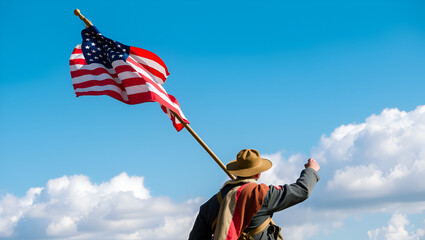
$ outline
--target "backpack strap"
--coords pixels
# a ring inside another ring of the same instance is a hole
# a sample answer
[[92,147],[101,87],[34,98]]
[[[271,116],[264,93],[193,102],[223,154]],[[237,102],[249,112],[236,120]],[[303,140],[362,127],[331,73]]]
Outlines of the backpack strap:
[[246,233],[252,236],[256,235],[264,231],[269,225],[271,221],[271,219],[269,216],[261,225],[256,228],[252,229]]
[[265,230],[270,226],[274,226],[276,231],[275,233],[278,240],[284,240],[283,237],[280,232],[280,228],[273,223],[271,217],[268,217],[261,225],[247,232],[242,231],[242,232],[238,240],[253,240],[253,236],[259,234]]

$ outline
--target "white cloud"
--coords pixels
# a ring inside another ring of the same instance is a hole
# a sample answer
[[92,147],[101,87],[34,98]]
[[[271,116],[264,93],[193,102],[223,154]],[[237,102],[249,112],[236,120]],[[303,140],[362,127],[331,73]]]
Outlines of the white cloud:
[[33,188],[28,191],[25,197],[21,198],[9,194],[0,199],[0,236],[16,239],[42,239],[52,237],[68,239],[182,239],[186,238],[195,217],[199,204],[199,199],[189,201],[182,203],[176,203],[166,197],[152,197],[143,184],[143,177],[129,176],[123,173],[102,184],[93,184],[88,177],[82,175],[66,176],[49,180],[44,188]]
[[22,198],[18,198],[13,195],[8,194],[0,200],[0,237],[4,237],[11,236],[14,228],[25,213],[30,210],[35,198],[39,195],[43,189],[41,188],[32,188],[27,191],[26,195]]
[[373,230],[368,231],[369,239],[374,240],[421,240],[425,239],[425,230],[421,228],[416,229],[409,232],[408,227],[412,227],[414,226],[409,226],[409,222],[406,215],[399,213],[394,213],[389,221],[387,226]]
[[47,235],[52,236],[69,236],[77,233],[77,226],[76,222],[78,221],[78,218],[74,218],[74,219],[68,216],[66,216],[61,218],[58,222],[53,222],[49,224],[46,230]]
[[338,199],[379,199],[396,202],[403,201],[425,201],[425,182],[423,178],[425,171],[425,106],[419,106],[414,111],[406,112],[395,109],[384,109],[380,115],[373,115],[367,118],[364,123],[344,125],[335,129],[329,137],[323,136],[317,147],[313,149],[313,154],[318,161],[325,161],[323,168],[330,168],[333,172],[333,177],[326,182],[328,192]]
[[[354,203],[359,204],[358,200],[366,201],[371,200],[383,203],[418,202],[422,207],[425,200],[425,182],[422,178],[425,174],[425,106],[418,106],[414,111],[407,112],[396,109],[385,109],[378,115],[373,115],[367,118],[363,123],[343,125],[337,128],[328,136],[323,136],[316,147],[313,147],[312,155],[320,164],[322,168],[319,173],[321,180],[318,185],[321,190],[315,190],[312,197],[323,196],[318,202],[329,207],[340,207],[336,202]],[[272,169],[262,174],[261,181],[270,184],[281,184],[294,182],[303,168],[303,164],[307,161],[308,156],[301,154],[295,154],[285,158],[281,152],[262,156],[272,160],[274,165]],[[320,187],[325,185],[326,189]]]
[[296,154],[289,156],[291,157],[285,158],[280,152],[274,154],[266,155],[268,154],[262,155],[262,157],[270,160],[274,163],[271,169],[263,173],[262,173],[261,177],[259,181],[268,184],[275,184],[292,183],[298,178],[301,171],[304,167],[304,163],[306,163],[306,156],[300,154]]
[[319,224],[305,223],[307,224],[299,225],[292,225],[284,228],[283,235],[284,239],[303,240],[317,234],[319,231]]

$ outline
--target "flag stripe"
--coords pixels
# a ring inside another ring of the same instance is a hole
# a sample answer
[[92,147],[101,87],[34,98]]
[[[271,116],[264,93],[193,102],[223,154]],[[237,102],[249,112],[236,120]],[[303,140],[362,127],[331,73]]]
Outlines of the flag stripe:
[[[157,68],[158,71],[163,73],[166,76],[170,75],[169,74],[168,70],[165,64],[162,60],[161,58],[160,58],[155,54],[147,50],[135,47],[130,47],[130,54],[133,54],[138,56],[142,58],[143,59],[149,59],[156,63],[155,65],[150,65],[153,67]],[[156,66],[160,65],[162,68]]]
[[[94,63],[92,63],[88,65],[86,63],[84,64],[77,64],[79,63],[70,65],[70,68],[71,72],[79,70],[94,70],[98,68],[103,68],[110,74],[112,75],[116,74],[116,71],[112,68],[106,68],[105,69],[102,64]],[[84,58],[83,60],[85,61]]]
[[83,65],[88,63],[84,60],[86,59],[71,59],[70,61],[70,65],[80,64]]
[[157,64],[156,64],[158,68],[155,68],[151,66],[154,65],[155,62],[149,59],[143,58],[139,56],[131,54],[130,56],[145,68],[153,75],[151,76],[157,83],[162,85],[165,82],[166,78],[169,75],[166,75],[165,71],[160,71],[156,69],[161,69],[158,67],[162,67],[161,65]]
[[[115,91],[111,90],[105,90],[103,91],[92,91],[80,92],[76,92],[76,96],[78,97],[83,96],[97,96],[106,95],[114,98],[120,101],[124,102],[128,101],[127,100],[123,98],[123,96],[119,93]],[[130,102],[129,104],[131,104]]]
[[[91,93],[97,93],[97,92],[101,93],[102,92],[113,93],[114,96],[118,94],[122,100],[123,99],[124,101],[128,101],[128,97],[126,93],[118,87],[113,85],[108,85],[104,86],[98,86],[83,88],[79,88],[75,89],[77,96],[82,95],[94,95]],[[109,94],[105,94],[110,96],[112,96]],[[101,94],[95,94],[98,95],[103,95]]]
[[83,75],[78,77],[74,77],[73,80],[73,84],[78,84],[86,81],[93,80],[100,81],[108,79],[113,79],[118,83],[120,83],[122,81],[118,78],[112,78],[112,76],[111,75],[107,73],[102,73],[104,74],[96,75]]
[[76,84],[73,84],[74,88],[74,89],[81,88],[79,89],[85,88],[99,86],[114,85],[118,87],[123,91],[125,91],[124,85],[123,87],[122,84],[117,84],[115,80],[111,79],[106,79],[101,81],[91,80]]
[[73,78],[82,76],[87,75],[99,75],[104,73],[109,75],[113,78],[117,78],[118,77],[117,74],[112,74],[107,70],[104,68],[99,68],[101,67],[93,69],[92,70],[88,69],[84,69],[73,71],[71,71],[71,77],[73,77]]

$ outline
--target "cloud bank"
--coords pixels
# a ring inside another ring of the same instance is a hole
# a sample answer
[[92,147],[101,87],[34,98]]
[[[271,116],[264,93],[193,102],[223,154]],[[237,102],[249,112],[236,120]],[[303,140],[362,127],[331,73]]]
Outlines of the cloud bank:
[[196,213],[195,212],[199,205],[199,200],[192,200],[182,203],[176,203],[166,197],[152,197],[143,184],[143,177],[128,176],[125,172],[108,181],[98,185],[91,182],[87,176],[80,175],[68,176],[49,180],[44,188],[31,188],[24,197],[19,198],[10,194],[3,197],[0,202],[0,237],[6,237],[16,239],[44,239],[48,238],[79,239],[184,239],[187,235],[187,231],[191,226]]
[[[321,165],[321,181],[319,185],[326,186],[322,193],[315,193],[315,195],[321,194],[327,198],[323,200],[324,207],[337,208],[336,202],[344,202],[346,207],[347,202],[358,203],[363,201],[369,204],[371,200],[381,203],[391,203],[418,202],[422,206],[420,210],[425,209],[425,183],[424,179],[425,171],[425,106],[420,106],[410,112],[399,111],[398,109],[384,109],[381,114],[368,117],[364,123],[344,125],[337,128],[328,136],[322,136],[317,146],[313,147],[312,155]],[[297,154],[285,157],[280,153],[265,156],[273,160],[274,166],[269,172],[263,173],[262,181],[268,183],[284,183],[293,182],[299,175],[308,157],[302,154]]]
[[389,221],[387,226],[373,230],[368,231],[368,235],[371,240],[389,240],[387,239],[396,240],[418,240],[425,239],[425,230],[421,228],[416,229],[411,232],[407,229],[409,224],[409,222],[406,215],[398,213],[394,213]]
[[[407,112],[396,109],[385,109],[380,114],[370,116],[363,122],[339,126],[328,136],[324,135],[310,153],[321,165],[320,175],[321,179],[309,200],[297,206],[286,210],[284,214],[276,214],[274,218],[277,224],[283,226],[284,238],[296,240],[301,240],[320,235],[327,236],[344,225],[349,218],[361,218],[363,214],[383,213],[393,215],[387,222],[374,229],[365,229],[363,236],[372,240],[395,240],[399,239],[416,240],[425,239],[424,226],[413,227],[409,222],[409,214],[419,214],[425,221],[425,180],[425,106],[419,106],[415,110]],[[131,176],[123,173],[102,184],[93,184],[88,177],[82,175],[66,176],[50,180],[44,187],[32,188],[21,198],[8,194],[0,199],[0,237],[17,239],[186,239],[201,203],[201,199],[191,199],[179,204],[166,197],[152,197],[143,183],[143,177]],[[309,155],[300,153],[287,156],[282,152],[263,156],[272,160],[274,164],[273,168],[262,175],[260,181],[271,184],[293,183],[298,177]]]

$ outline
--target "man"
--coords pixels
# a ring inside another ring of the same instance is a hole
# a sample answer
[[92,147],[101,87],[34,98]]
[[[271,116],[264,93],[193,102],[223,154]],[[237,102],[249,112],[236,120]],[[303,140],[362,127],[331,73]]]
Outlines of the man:
[[273,239],[282,239],[280,232],[280,228],[271,221],[274,212],[278,212],[301,202],[308,198],[315,185],[319,180],[318,172],[320,168],[319,164],[315,160],[310,158],[300,176],[295,183],[275,186],[256,183],[262,172],[266,171],[272,167],[271,161],[260,157],[258,151],[251,149],[244,149],[238,153],[236,159],[228,163],[226,167],[229,172],[237,176],[237,179],[226,182],[218,193],[212,197],[205,203],[201,207],[188,240],[200,240],[243,239],[266,240]]

